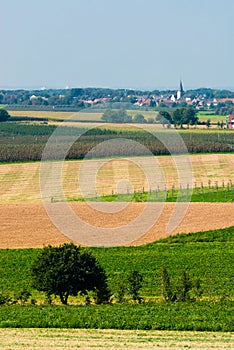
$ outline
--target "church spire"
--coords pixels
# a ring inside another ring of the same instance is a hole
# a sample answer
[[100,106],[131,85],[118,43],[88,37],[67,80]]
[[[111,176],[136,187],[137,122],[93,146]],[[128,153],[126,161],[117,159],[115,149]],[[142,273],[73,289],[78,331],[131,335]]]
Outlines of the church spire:
[[177,92],[177,100],[180,100],[184,94],[184,90],[181,78],[180,81],[179,90]]
[[184,93],[183,84],[181,78],[180,80],[180,89],[179,89],[182,95]]

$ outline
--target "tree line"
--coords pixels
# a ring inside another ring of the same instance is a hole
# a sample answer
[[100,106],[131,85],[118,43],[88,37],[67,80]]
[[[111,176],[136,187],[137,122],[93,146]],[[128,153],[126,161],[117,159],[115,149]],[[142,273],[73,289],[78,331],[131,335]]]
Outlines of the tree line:
[[139,113],[133,116],[129,115],[124,109],[118,110],[107,109],[102,116],[102,121],[109,123],[142,123],[140,124],[147,123],[158,123],[169,128],[172,124],[176,127],[180,126],[181,128],[184,124],[188,125],[195,125],[199,123],[199,120],[197,116],[197,111],[193,108],[178,108],[170,113],[166,111],[161,111],[157,114],[155,118],[150,118],[147,120],[143,115]]

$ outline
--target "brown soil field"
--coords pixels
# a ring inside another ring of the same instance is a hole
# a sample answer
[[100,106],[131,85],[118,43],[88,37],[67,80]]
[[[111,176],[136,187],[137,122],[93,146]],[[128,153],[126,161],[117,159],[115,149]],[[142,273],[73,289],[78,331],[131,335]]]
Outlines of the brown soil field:
[[232,333],[196,332],[160,331],[140,331],[100,330],[66,329],[0,329],[0,349],[10,349],[14,350],[29,349],[41,349],[50,350],[65,349],[69,350],[78,349],[82,350],[95,349],[109,350],[110,349],[119,349],[136,350],[140,349],[147,350],[152,349],[177,350],[186,349],[197,350],[201,349],[206,350],[217,349],[233,349],[233,345],[234,337]]
[[[166,186],[171,189],[172,186],[179,187],[179,182],[184,182],[184,188],[187,184],[186,176],[179,180],[176,167],[171,156],[164,156],[162,157],[154,157],[157,161],[156,170],[152,171],[152,157],[146,158],[141,157],[121,159],[87,160],[89,161],[67,161],[62,164],[62,183],[64,194],[67,199],[71,199],[81,196],[78,180],[81,167],[85,165],[85,173],[86,183],[84,183],[83,193],[88,195],[90,185],[90,181],[95,181],[95,190],[98,195],[109,195],[124,187],[124,182],[128,182],[132,190],[139,191],[144,187],[145,191],[150,188],[146,177],[153,172],[154,178],[151,188],[153,190],[159,186],[162,190]],[[41,162],[35,162],[31,163],[0,164],[0,203],[41,203],[39,177]],[[191,155],[190,158],[192,166],[193,186],[196,181],[198,187],[202,183],[207,187],[209,180],[213,186],[217,180],[221,187],[223,180],[226,184],[230,180],[234,183],[234,154],[203,154],[199,155]],[[54,162],[54,167],[61,165],[56,162]],[[98,169],[97,174],[95,174],[96,169]],[[183,176],[183,167],[182,170],[182,178]]]
[[[71,241],[61,231],[54,226],[47,214],[42,204],[0,204],[0,217],[1,221],[0,240],[0,248],[17,248],[42,247],[49,244],[56,245]],[[234,203],[189,203],[187,213],[177,227],[173,230],[171,234],[204,231],[209,229],[222,228],[234,225],[234,217],[233,213]],[[100,211],[96,208],[91,207],[86,203],[70,203],[69,206],[80,219],[97,230],[97,235],[93,241],[91,239],[89,245],[99,245],[99,238],[102,242],[103,237],[98,237],[98,230],[101,228],[115,228],[118,233],[118,228],[129,224],[143,212],[146,203],[130,203],[124,208],[116,213],[104,212]],[[144,227],[159,207],[159,203],[149,203],[149,209],[143,223],[141,235],[130,243],[132,245],[139,245],[145,243],[151,242],[169,235],[165,230],[176,203],[166,203],[158,219],[151,228]],[[61,217],[60,203],[53,203],[49,204]],[[67,222],[67,226],[71,223],[69,218],[64,217]],[[130,236],[134,231],[134,227],[129,232]],[[79,224],[76,229],[79,236]],[[179,208],[184,205],[180,203]],[[113,239],[113,245],[115,245],[114,237]],[[125,240],[128,241],[128,236]]]

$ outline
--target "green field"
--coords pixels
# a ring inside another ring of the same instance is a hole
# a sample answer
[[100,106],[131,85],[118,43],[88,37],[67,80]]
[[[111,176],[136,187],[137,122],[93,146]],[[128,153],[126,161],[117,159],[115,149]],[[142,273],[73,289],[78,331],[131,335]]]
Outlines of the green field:
[[[234,298],[234,291],[232,287],[233,281],[233,277],[234,245],[233,241],[229,242],[191,242],[187,244],[182,243],[155,243],[137,247],[99,248],[92,248],[92,251],[99,260],[109,276],[109,285],[114,294],[119,282],[134,268],[140,271],[144,277],[144,285],[142,291],[142,296],[147,300],[156,300],[160,299],[161,292],[158,277],[159,268],[163,265],[167,266],[175,284],[183,270],[187,268],[191,275],[201,279],[204,290],[204,299],[219,300],[224,294]],[[33,260],[39,252],[39,249],[11,249],[9,250],[0,250],[1,272],[0,290],[5,291],[15,292],[30,285],[30,267]],[[231,227],[230,234],[226,237],[233,240],[234,231]],[[32,294],[38,299],[38,294],[35,290],[36,295]],[[44,297],[40,294],[40,299]]]
[[[107,195],[96,198],[88,198],[89,201],[100,201],[100,199],[107,202],[119,201],[120,202],[181,202],[234,202],[234,187],[232,183],[228,183],[227,185],[220,188],[218,186],[204,187],[177,189],[153,190],[155,191],[145,192],[146,191],[126,194],[119,194]],[[84,201],[85,198],[68,196],[68,201]]]
[[197,115],[197,116],[199,119],[199,121],[203,122],[208,120],[209,118],[212,124],[214,123],[216,124],[219,120],[219,122],[223,121],[226,125],[226,116],[218,115],[216,115],[211,112],[210,113],[206,112],[199,112]]
[[[233,281],[234,241],[234,227],[226,229],[204,232],[188,235],[181,235],[138,247],[90,248],[93,253],[98,259],[108,275],[108,283],[112,293],[114,305],[96,305],[84,306],[82,297],[70,297],[70,303],[79,305],[70,306],[50,305],[18,305],[0,306],[0,327],[38,327],[87,328],[148,329],[226,331],[233,331],[234,322],[232,309],[234,297]],[[30,266],[41,249],[1,249],[0,254],[1,277],[0,284],[0,291],[4,294],[12,295],[25,288],[30,290]],[[162,265],[167,266],[173,287],[177,284],[183,271],[186,269],[190,277],[201,281],[202,294],[197,301],[169,303],[162,302],[159,270]],[[125,282],[127,274],[134,269],[138,270],[143,276],[143,286],[141,294],[146,303],[133,305],[127,294],[124,304],[116,304],[115,297],[120,282]],[[31,289],[32,297],[39,304],[43,303],[45,296],[41,293]],[[57,298],[53,302],[58,303]]]
[[60,305],[44,306],[36,306],[32,305],[26,306],[17,305],[9,306],[0,306],[0,313],[1,319],[0,328],[85,328],[98,329],[149,330],[208,331],[223,331],[225,332],[234,331],[234,326],[233,303],[226,301],[214,303],[206,302],[187,303],[151,303],[135,305],[124,304],[102,305],[76,306],[72,305],[65,307]]

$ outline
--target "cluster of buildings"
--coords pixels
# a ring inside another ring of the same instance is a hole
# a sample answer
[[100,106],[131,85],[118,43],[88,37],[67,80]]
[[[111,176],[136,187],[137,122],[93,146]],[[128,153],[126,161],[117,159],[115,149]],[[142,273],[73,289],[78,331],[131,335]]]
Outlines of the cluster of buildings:
[[226,127],[229,129],[234,129],[234,114],[229,114],[226,118]]

